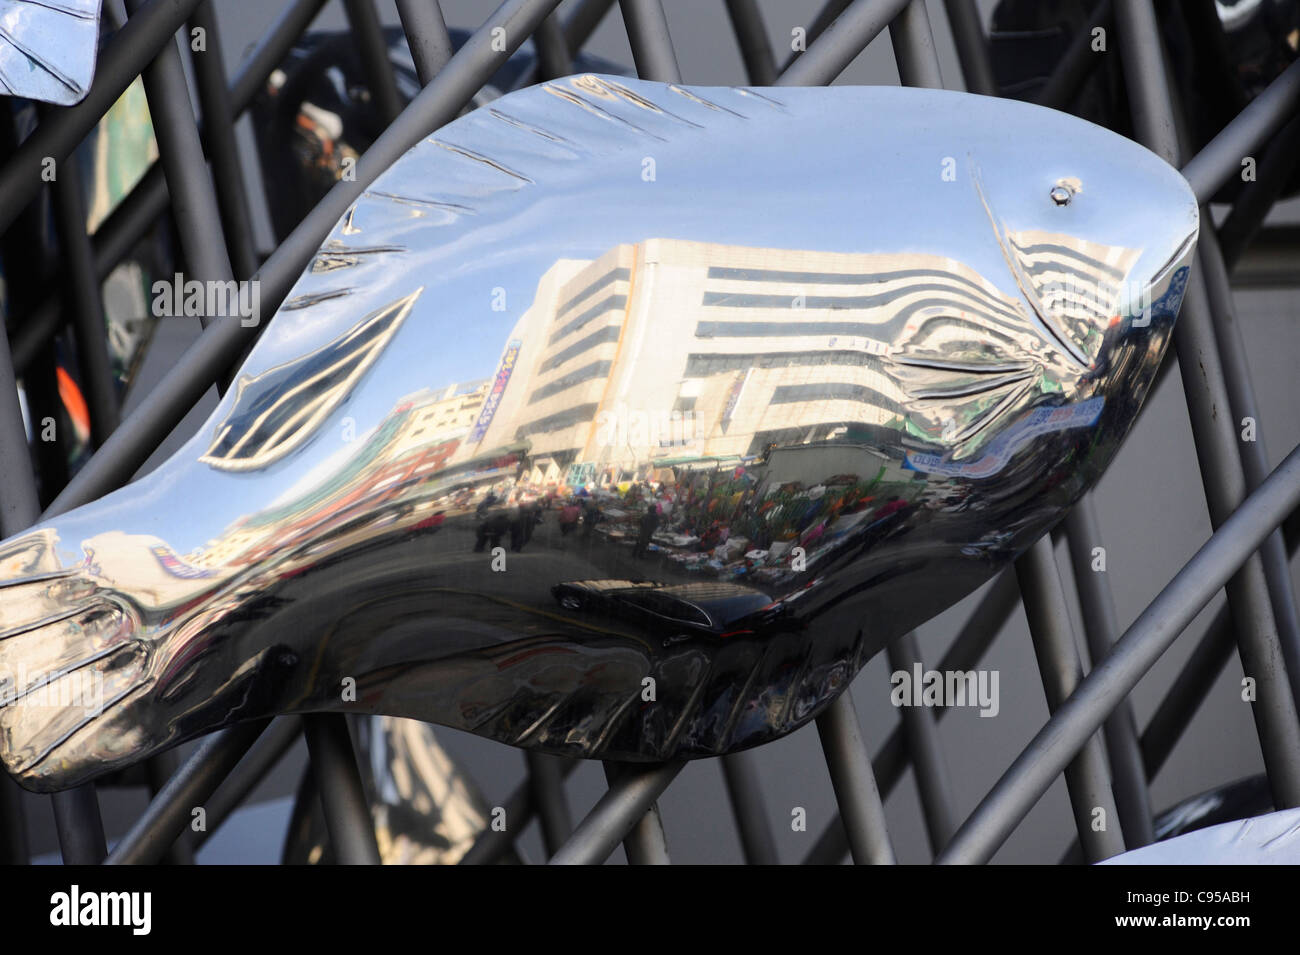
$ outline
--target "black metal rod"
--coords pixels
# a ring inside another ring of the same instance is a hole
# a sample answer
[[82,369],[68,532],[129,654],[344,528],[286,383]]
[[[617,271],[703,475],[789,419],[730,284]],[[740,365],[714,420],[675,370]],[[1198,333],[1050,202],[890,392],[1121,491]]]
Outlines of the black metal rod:
[[966,87],[969,92],[984,95],[997,95],[998,90],[992,66],[987,39],[975,0],[945,0],[944,4]]
[[240,161],[229,88],[225,71],[220,33],[215,14],[215,0],[205,0],[196,9],[190,21],[191,26],[204,32],[204,49],[191,52],[197,94],[202,115],[203,139],[211,164],[224,234],[228,244],[228,256],[236,279],[246,280],[254,274],[259,263],[255,245],[248,191]]
[[[23,379],[23,386],[28,416],[35,438],[36,426],[48,422],[56,424],[51,432],[42,433],[38,439],[30,442],[34,467],[40,481],[38,488],[44,503],[67,483],[69,474],[68,464],[72,453],[72,430],[59,425],[66,413],[58,385],[58,356],[55,343],[51,342],[41,352]],[[19,234],[28,230],[18,229]],[[6,257],[13,263],[14,257]]]
[[[279,246],[253,278],[260,283],[263,309],[276,309],[336,221],[365,188],[408,149],[433,130],[450,121],[554,6],[558,0],[506,0],[435,78],[372,145],[356,164],[356,179],[339,182]],[[255,332],[236,320],[213,323],[179,359],[116,432],[71,481],[46,512],[50,517],[97,497],[125,483],[205,391],[228,369]],[[493,29],[503,29],[507,48],[494,50]]]
[[[906,739],[909,759],[915,776],[928,838],[933,852],[937,855],[955,832],[959,821],[952,798],[952,789],[933,708],[922,706],[905,706],[900,708],[903,731]],[[911,673],[915,664],[922,664],[922,659],[915,633],[910,631],[887,646],[889,665],[894,672]]]
[[849,689],[847,687],[817,719],[818,732],[854,864],[892,864],[896,861],[887,826],[881,794],[878,789]]
[[[153,224],[167,207],[169,200],[161,162],[155,161],[143,177],[121,201],[92,237],[97,276],[103,280]],[[242,114],[303,29],[319,11],[325,0],[297,0],[277,20],[237,73],[229,88],[233,116]],[[21,375],[44,344],[58,329],[60,316],[58,295],[51,295],[23,323],[13,340],[13,361],[16,372]]]
[[[1268,474],[1269,464],[1263,423],[1233,301],[1227,270],[1219,249],[1212,220],[1207,209],[1203,213],[1197,254],[1206,291],[1208,307],[1232,411],[1233,425],[1241,438],[1247,427],[1247,418],[1253,423],[1253,433],[1238,442],[1246,490],[1254,490]],[[1259,553],[1277,627],[1280,650],[1285,661],[1293,701],[1300,700],[1300,616],[1292,583],[1288,556],[1281,529],[1270,535]]]
[[577,52],[584,46],[613,5],[614,0],[577,0],[565,12],[562,24],[567,48],[571,56],[576,56]]
[[1300,255],[1300,226],[1276,224],[1266,224],[1232,266],[1233,289],[1264,288],[1276,288],[1295,289],[1300,286],[1300,275],[1295,268],[1295,263]]
[[[1103,738],[1114,776],[1107,792],[1113,795],[1116,815],[1128,849],[1147,844],[1154,839],[1149,797],[1130,703],[1126,698],[1107,721]],[[1083,497],[1066,520],[1073,522],[1069,538],[1075,584],[1084,620],[1085,634],[1094,660],[1101,659],[1109,650],[1118,632],[1107,578],[1091,571],[1091,549],[1099,539],[1090,495]],[[977,92],[997,92],[977,9],[971,0],[945,0],[968,87]],[[1073,39],[1065,59],[1053,73],[1043,93],[1051,101],[1071,99],[1094,65],[1091,47],[1093,25],[1111,16],[1108,0],[1103,0]],[[1089,746],[1075,762],[1076,786],[1081,795],[1097,783],[1096,774],[1105,772],[1105,763]],[[1069,622],[1062,603],[1049,609],[1039,608],[1046,617],[1059,619],[1067,629]],[[1114,848],[1115,840],[1090,839],[1093,854]],[[1054,561],[1048,569],[1056,586],[1049,593],[1060,592],[1059,577]],[[1048,653],[1054,641],[1044,639],[1035,643]],[[1076,814],[1076,825],[1082,827],[1091,823]],[[1062,653],[1072,650],[1072,644],[1057,647]],[[1079,666],[1073,684],[1083,675]],[[1047,556],[1051,557],[1051,545],[1047,544]],[[977,78],[973,87],[970,80],[972,74]]]
[[282,716],[274,718],[270,725],[256,740],[203,805],[206,827],[193,835],[193,842],[196,850],[209,840],[212,836],[301,737],[303,730],[301,718],[296,716]]
[[[1180,671],[1158,704],[1139,741],[1139,757],[1145,780],[1152,781],[1156,778],[1176,744],[1207,697],[1232,656],[1236,646],[1227,609],[1220,607]],[[1066,858],[1072,862],[1081,861],[1076,843],[1069,851]],[[1294,556],[1296,540],[1287,540],[1288,556]]]
[[[1256,681],[1258,690],[1252,709],[1277,808],[1300,805],[1300,722],[1286,671],[1267,581],[1260,556],[1252,555],[1228,583],[1228,599],[1236,624],[1239,649],[1245,673]],[[1200,270],[1192,270],[1174,338],[1211,524],[1221,526],[1246,494],[1246,483],[1237,438],[1237,426],[1219,410],[1232,408],[1213,327],[1205,284]],[[1137,135],[1147,147],[1173,165],[1178,166],[1178,143],[1172,103],[1162,57],[1152,53],[1160,50],[1160,36],[1150,0],[1124,0],[1115,6],[1122,63]]]
[[[181,766],[180,755],[176,749],[169,749],[147,758],[143,764],[147,785],[151,800],[159,794]],[[190,837],[192,833],[183,829],[156,863],[166,865],[193,865],[195,861],[193,847]]]
[[987,861],[1109,715],[1191,621],[1257,548],[1267,535],[1300,504],[1300,450],[1299,446],[1206,542],[1117,641],[1111,653],[1093,669],[1035,736],[958,830],[939,862],[978,863]]
[[[1050,536],[1046,534],[1017,560],[1015,566],[1035,652],[1050,712],[1055,712],[1081,682],[1083,673]],[[1100,738],[1093,735],[1076,754],[1065,770],[1066,783],[1078,833],[1088,862],[1097,862],[1123,852],[1125,847]]]
[[[956,670],[967,671],[976,667],[1020,601],[1015,575],[1008,569],[1000,573],[991,584],[939,662],[938,669],[944,672]],[[887,798],[902,777],[909,763],[908,751],[902,727],[895,727],[871,763],[883,798]],[[841,818],[837,814],[824,829],[804,860],[804,864],[836,864],[848,853],[848,841]],[[941,720],[948,711],[943,707],[935,707],[934,714],[935,720]]]
[[796,57],[776,80],[774,86],[813,86],[830,84],[902,10],[911,0],[855,0],[802,54]]
[[86,214],[76,156],[69,156],[63,163],[58,177],[52,187],[53,207],[65,278],[62,284],[76,343],[78,362],[86,388],[87,405],[90,413],[92,440],[96,446],[102,445],[118,424],[118,400],[115,379],[108,354],[104,312],[91,244],[86,232]]
[[343,0],[343,5],[360,58],[367,89],[371,97],[371,102],[385,124],[391,123],[402,112],[402,100],[398,92],[395,76],[384,35],[373,0]]
[[266,727],[269,721],[260,720],[240,724],[218,731],[207,738],[168,782],[109,854],[106,864],[151,864],[158,860],[190,823],[194,808],[202,807]]
[[[545,850],[548,856],[554,854],[572,833],[572,821],[564,788],[564,759],[551,755],[526,750],[525,755],[532,806],[536,807]],[[508,816],[506,821],[519,823]]]
[[6,774],[0,774],[0,866],[27,865],[30,861],[30,854],[22,789]]
[[[205,160],[176,37],[163,44],[154,61],[144,70],[143,79],[154,131],[169,190],[175,220],[183,227],[177,229],[184,260],[192,277],[202,281],[228,282],[233,280],[233,272],[228,254],[218,205]],[[126,0],[127,10],[134,16],[142,7],[144,0]],[[199,320],[206,327],[212,316],[202,315]]]
[[[839,16],[846,10],[852,0],[827,0],[815,15],[812,22],[806,29],[803,39],[805,47],[816,42]],[[778,70],[778,75],[788,70],[792,63],[807,50],[792,49],[790,54]]]
[[570,864],[602,864],[629,832],[640,822],[684,766],[681,762],[631,768],[623,772],[577,827],[565,845],[549,860],[551,865]]
[[572,72],[572,61],[564,35],[564,31],[558,13],[552,13],[542,21],[534,35],[533,40],[537,55],[538,71],[535,78],[539,81],[546,81],[567,75]]
[[[1147,780],[1154,779],[1226,665],[1236,645],[1227,608],[1220,608],[1168,691],[1157,706],[1141,737],[1140,743]],[[1300,538],[1285,534],[1288,558],[1294,557]]]
[[[23,418],[18,399],[18,389],[9,353],[7,336],[0,334],[0,537],[9,537],[24,530],[36,522],[40,507]],[[93,784],[86,785],[54,794],[52,799],[60,843],[67,853],[64,860],[98,861],[104,841],[103,828]],[[24,825],[22,818],[7,818],[4,824],[8,830]],[[17,800],[10,800],[7,808],[14,809]],[[20,206],[15,213],[15,217],[24,210]]]
[[638,75],[642,79],[671,83],[681,82],[680,71],[672,44],[661,0],[619,0],[621,10]]
[[[117,392],[109,362],[104,326],[104,312],[94,258],[86,230],[86,208],[82,196],[77,157],[70,155],[62,163],[62,178],[53,185],[53,202],[69,288],[69,307],[73,317],[72,326],[92,408],[91,429],[96,444],[102,444],[117,426]],[[91,823],[80,827],[79,841],[91,843],[84,850],[88,860],[98,863],[107,855],[94,787],[85,786],[75,796],[76,812]],[[147,760],[148,779],[155,794],[178,765],[174,750]],[[168,853],[168,862],[176,864],[191,864],[195,857],[184,839],[177,839]],[[126,9],[120,0],[115,0],[106,7],[121,26],[126,20]],[[65,861],[70,856],[65,845]],[[56,802],[56,816],[61,812]]]
[[1254,154],[1296,111],[1300,103],[1300,60],[1296,60],[1275,79],[1181,169],[1200,203],[1207,203],[1230,177],[1241,174],[1241,159]]
[[1177,168],[1179,149],[1169,87],[1162,54],[1162,41],[1153,6],[1148,0],[1116,0],[1115,15],[1121,61],[1134,128],[1138,139],[1151,150]]
[[754,755],[751,751],[738,751],[721,757],[720,761],[745,859],[750,865],[775,865],[779,862],[775,842],[762,792],[761,782]]
[[1101,0],[1092,9],[1081,26],[1072,37],[1069,45],[1036,98],[1037,104],[1063,111],[1074,99],[1094,69],[1101,61],[1101,56],[1093,48],[1095,29],[1109,30],[1113,16],[1112,0]]
[[1146,779],[1154,780],[1181,736],[1215,684],[1234,652],[1236,645],[1227,608],[1221,608],[1191,654],[1170,688],[1157,706],[1140,739],[1140,743]]
[[[666,865],[670,863],[665,836],[657,803],[651,803],[643,815],[630,828],[622,840],[628,865]],[[622,775],[632,770],[628,766],[606,762],[603,766],[608,784],[612,787]]]
[[[1094,549],[1101,546],[1092,496],[1088,494],[1078,503],[1066,518],[1065,531],[1090,659],[1095,662],[1105,658],[1119,633],[1113,597],[1105,569],[1094,569]],[[1104,723],[1103,735],[1112,775],[1112,786],[1126,848],[1133,849],[1154,842],[1153,818],[1146,778],[1131,702],[1126,697]]]
[[[562,12],[557,10],[544,19],[535,32],[534,41],[538,46],[538,56],[515,80],[512,89],[521,89],[546,79],[542,57],[554,56],[558,46],[550,35],[547,20],[554,18],[559,21],[564,42],[565,55],[569,60],[564,73],[570,72],[572,58],[577,55],[613,5],[614,0],[576,0]],[[542,48],[548,45],[555,49],[548,51]]]
[[24,421],[18,399],[18,389],[12,365],[9,359],[7,338],[0,336],[0,452],[0,510],[0,537],[6,538],[21,532],[35,522],[40,511],[34,474],[32,470]]
[[303,33],[325,4],[326,0],[292,0],[291,4],[278,17],[240,67],[232,84],[230,96],[234,116],[241,114],[252,101],[273,71],[280,66],[288,49]]
[[[1278,808],[1300,805],[1300,729],[1261,555],[1254,553],[1228,583],[1227,592],[1244,673],[1256,681],[1256,699],[1250,704]],[[1212,525],[1221,526],[1245,493],[1245,481],[1237,444],[1237,425],[1223,412],[1231,408],[1213,334],[1203,274],[1198,268],[1190,277],[1174,338]]]
[[1260,230],[1266,217],[1295,173],[1296,156],[1300,154],[1300,114],[1291,118],[1269,144],[1257,163],[1255,181],[1243,183],[1241,193],[1218,231],[1217,238],[1225,268],[1230,272]]
[[396,6],[421,87],[427,86],[452,56],[453,49],[439,0],[396,0]]
[[[458,863],[464,865],[482,865],[495,864],[509,851],[520,834],[525,830],[536,814],[537,803],[533,796],[531,779],[527,779],[513,791],[501,807],[505,812],[506,829],[499,830],[489,827],[484,829]],[[561,777],[566,779],[578,766],[578,760],[561,760]]]
[[200,0],[149,0],[107,44],[99,58],[94,83],[80,104],[55,111],[34,130],[0,169],[0,232],[7,230],[43,184],[42,172],[47,157],[60,161],[68,156],[161,49],[174,42],[174,34],[186,21]]
[[[1217,612],[1170,688],[1157,706],[1142,735],[1140,742],[1148,781],[1155,778],[1228,662],[1236,645],[1227,608],[1222,606]],[[1293,558],[1300,545],[1300,534],[1294,534],[1287,526],[1300,512],[1294,512],[1283,523],[1288,559]]]
[[633,826],[624,838],[623,843],[628,865],[666,865],[670,863],[666,839],[658,806],[655,802]]
[[901,82],[903,86],[933,89],[943,89],[943,83],[932,31],[924,0],[911,0],[899,13],[889,25],[889,34]]
[[59,843],[64,865],[98,865],[106,859],[107,849],[96,789],[93,783],[83,785],[67,791],[54,794],[52,802]]
[[372,819],[356,760],[345,714],[335,713],[308,714],[303,719],[312,772],[321,801],[327,830],[338,862],[347,865],[377,865],[381,863]]
[[757,0],[726,0],[726,7],[739,47],[749,83],[758,86],[771,86],[777,75],[775,57]]

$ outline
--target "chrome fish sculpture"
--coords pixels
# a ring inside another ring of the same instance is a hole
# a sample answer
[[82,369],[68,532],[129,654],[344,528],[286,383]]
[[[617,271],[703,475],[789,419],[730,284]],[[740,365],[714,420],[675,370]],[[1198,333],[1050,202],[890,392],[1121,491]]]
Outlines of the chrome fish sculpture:
[[71,786],[223,725],[275,713],[334,710],[420,719],[553,753],[618,761],[705,757],[765,742],[812,720],[880,647],[965,596],[1050,528],[1099,476],[1129,429],[1169,341],[1198,232],[1198,205],[1181,175],[1139,145],[1072,117],[1025,104],[946,92],[890,88],[769,89],[695,88],[584,74],[515,92],[438,130],[376,180],[341,218],[269,325],[212,417],[178,454],[135,483],[0,544],[0,757],[22,786],[41,791]]

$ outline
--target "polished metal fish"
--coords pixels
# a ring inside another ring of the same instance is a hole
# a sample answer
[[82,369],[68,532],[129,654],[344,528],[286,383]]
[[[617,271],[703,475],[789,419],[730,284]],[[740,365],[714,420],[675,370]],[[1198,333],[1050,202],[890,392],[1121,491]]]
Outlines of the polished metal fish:
[[416,718],[555,753],[620,760],[704,757],[758,744],[812,720],[878,648],[965,596],[1051,527],[1098,477],[1130,427],[1170,338],[1197,233],[1197,203],[1181,175],[1139,145],[1072,117],[1025,104],[945,92],[888,88],[770,89],[692,88],[586,74],[515,92],[448,125],[407,153],[349,208],[282,305],[213,416],[182,450],[143,479],[0,546],[0,756],[22,785],[43,791],[72,785],[219,726],[272,713],[335,710]]

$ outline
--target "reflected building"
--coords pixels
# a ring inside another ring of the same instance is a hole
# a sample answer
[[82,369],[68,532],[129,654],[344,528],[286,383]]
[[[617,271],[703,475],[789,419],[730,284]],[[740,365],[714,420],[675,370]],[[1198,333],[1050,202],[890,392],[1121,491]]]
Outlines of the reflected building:
[[411,419],[401,438],[406,444],[398,450],[429,444],[434,446],[433,454],[425,460],[434,464],[434,468],[441,468],[450,460],[480,415],[491,382],[487,379],[472,382],[452,384],[429,395],[424,393],[414,402]]
[[[1039,433],[1094,422],[1098,402],[1022,415],[1030,392],[1061,391],[1092,369],[1136,252],[1041,232],[1008,234],[1004,248],[1034,313],[962,263],[921,254],[870,255],[742,247],[662,239],[615,246],[596,260],[561,259],[543,274],[531,305],[513,326],[492,377],[409,394],[321,483],[289,492],[280,503],[239,520],[184,560],[196,569],[248,566],[406,499],[418,498],[515,478],[536,484],[601,485],[765,460],[771,487],[838,474],[905,485],[920,473],[995,474],[1023,443]],[[391,306],[367,317],[355,331],[308,356],[322,406],[336,403],[354,368],[368,357],[379,329],[400,323],[404,308]],[[249,381],[251,430],[274,438],[252,442],[232,428],[219,432],[238,454],[273,456],[287,443],[277,425],[284,401],[260,401]]]
[[513,328],[490,384],[486,405],[454,461],[463,463],[497,448],[527,445],[535,473],[539,481],[559,481],[573,465],[581,462],[593,436],[593,426],[606,393],[628,317],[628,305],[635,246],[619,245],[596,261],[566,259],[558,261],[542,276],[533,302]]
[[453,384],[436,392],[430,403],[420,413],[420,426],[427,428],[433,439],[462,438],[476,421],[490,382],[484,379],[471,382]]
[[995,422],[1015,410],[1035,391],[1059,391],[1091,369],[1120,297],[1119,283],[1139,253],[1047,233],[1019,233],[1005,237],[1008,257],[1034,312],[963,263],[926,254],[854,254],[731,246],[665,239],[616,246],[595,261],[560,260],[542,277],[535,300],[511,332],[493,383],[498,393],[453,460],[464,462],[498,447],[526,446],[534,482],[578,484],[645,478],[661,468],[740,462],[761,456],[771,447],[831,440],[893,448],[900,461],[908,448],[970,457],[982,448]]
[[1125,281],[1139,255],[1139,250],[1106,245],[1088,240],[1039,230],[1010,232],[1006,238],[1016,276],[1034,306],[1077,359],[1090,365],[1098,358],[1105,331],[1123,309],[1139,315],[1153,305],[1148,287],[1127,289]]

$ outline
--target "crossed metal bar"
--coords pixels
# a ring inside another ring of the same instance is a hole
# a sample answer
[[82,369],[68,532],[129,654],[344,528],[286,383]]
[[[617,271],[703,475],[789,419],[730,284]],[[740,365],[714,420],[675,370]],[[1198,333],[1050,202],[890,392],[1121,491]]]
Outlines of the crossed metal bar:
[[[1120,637],[1106,575],[1089,572],[1089,556],[1100,540],[1092,501],[1085,497],[1063,525],[1093,668],[1084,675],[1050,538],[1045,538],[991,585],[939,664],[944,670],[975,667],[1022,594],[1052,716],[965,822],[958,826],[936,730],[945,709],[908,711],[871,761],[847,691],[817,721],[841,815],[826,828],[805,861],[893,862],[882,802],[910,764],[916,770],[929,839],[938,862],[987,862],[1057,776],[1065,772],[1085,858],[1099,859],[1153,840],[1148,787],[1231,653],[1233,633],[1246,671],[1261,682],[1254,714],[1276,806],[1300,806],[1300,626],[1281,526],[1300,506],[1300,448],[1268,475],[1263,442],[1236,442],[1234,421],[1259,414],[1232,307],[1228,274],[1281,188],[1290,155],[1275,144],[1262,161],[1260,181],[1225,222],[1223,251],[1205,214],[1199,257],[1174,338],[1215,533]],[[7,537],[36,521],[39,510],[15,385],[65,319],[72,327],[90,396],[96,454],[46,509],[49,517],[124,484],[208,387],[220,381],[258,332],[231,321],[212,324],[119,428],[103,349],[97,284],[170,205],[178,221],[205,225],[181,231],[183,260],[195,275],[259,280],[264,301],[275,309],[334,222],[375,177],[418,140],[455,117],[506,58],[532,35],[539,57],[523,83],[559,76],[613,5],[611,1],[505,0],[454,56],[437,0],[396,0],[422,90],[403,110],[372,0],[343,0],[377,107],[390,124],[357,164],[355,180],[340,182],[262,263],[252,243],[250,195],[234,147],[234,126],[272,70],[324,5],[324,0],[293,0],[231,81],[224,76],[213,0],[128,0],[129,18],[110,0],[109,14],[123,26],[104,49],[90,94],[76,107],[51,111],[0,167],[0,232],[12,226],[40,191],[40,163],[49,155],[64,165],[58,183],[75,184],[70,153],[137,75],[144,76],[161,158],[92,237],[85,235],[75,188],[52,189],[68,293],[30,308],[0,344],[0,528]],[[92,784],[52,797],[65,862],[150,862],[162,857],[186,828],[192,806],[206,806],[209,827],[192,841],[200,845],[304,732],[332,841],[342,862],[377,862],[378,853],[345,719],[333,714],[237,725],[210,735],[158,793],[147,810],[108,856]],[[631,862],[667,862],[667,847],[655,804],[683,766],[608,767],[609,791],[573,828],[563,790],[572,762],[529,755],[527,781],[506,802],[511,832],[485,831],[463,861],[494,862],[536,815],[552,862],[602,862],[622,841]],[[924,0],[828,0],[808,31],[808,46],[779,69],[755,0],[724,0],[749,78],[757,86],[831,83],[887,25],[903,85],[944,86]],[[1089,26],[1115,26],[1139,139],[1177,165],[1177,116],[1159,54],[1161,41],[1150,0],[1101,0],[1088,17]],[[1286,143],[1300,138],[1300,64],[1295,64],[1181,169],[1203,204],[1282,128]],[[1225,586],[1230,597],[1140,736],[1128,702],[1129,691],[1214,595]],[[747,861],[776,862],[776,851],[752,757],[744,753],[722,757],[723,772]],[[643,79],[682,81],[661,0],[619,0],[637,71]],[[986,43],[973,0],[944,0],[967,90],[996,94]],[[1082,30],[1039,95],[1042,105],[1066,108],[1095,63]],[[201,123],[187,97],[176,33],[186,22],[206,32],[208,54],[193,60]],[[9,857],[26,858],[25,834],[10,782],[0,784],[0,814]],[[896,668],[921,660],[911,633],[887,651]],[[1098,832],[1088,823],[1099,807],[1116,823]],[[503,29],[507,49],[492,48],[496,29]]]

